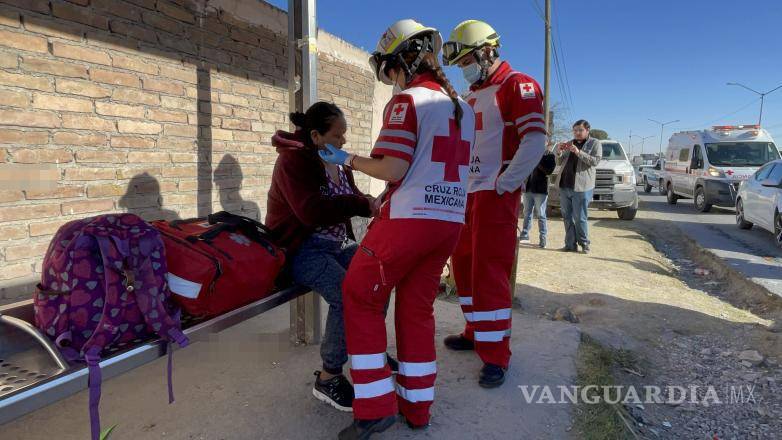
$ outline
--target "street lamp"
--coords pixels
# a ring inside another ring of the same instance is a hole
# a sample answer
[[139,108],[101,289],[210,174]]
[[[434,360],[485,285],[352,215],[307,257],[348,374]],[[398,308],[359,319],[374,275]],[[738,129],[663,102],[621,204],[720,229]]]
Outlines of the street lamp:
[[751,88],[739,83],[730,82],[725,85],[729,85],[738,86],[744,88],[752,92],[757,94],[761,96],[760,112],[758,126],[762,126],[763,105],[765,96],[781,88],[782,88],[782,85],[778,86],[775,88],[764,93],[755,90]]
[[656,137],[653,135],[642,137],[643,136],[634,135],[630,134],[631,139],[632,137],[639,138],[641,141],[641,155],[643,155],[644,151],[644,147],[645,139]]
[[659,152],[659,157],[662,157],[662,151],[663,131],[665,126],[673,123],[680,122],[680,120],[675,120],[663,123],[656,120],[650,119],[649,118],[650,121],[660,125],[661,129],[660,139]]

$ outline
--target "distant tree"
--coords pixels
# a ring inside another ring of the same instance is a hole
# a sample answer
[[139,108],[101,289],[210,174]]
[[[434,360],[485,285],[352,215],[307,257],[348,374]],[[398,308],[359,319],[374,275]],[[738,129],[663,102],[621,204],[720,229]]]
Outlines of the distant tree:
[[566,141],[572,138],[572,130],[570,126],[571,124],[565,120],[564,113],[565,115],[565,109],[561,102],[558,102],[553,104],[550,111],[553,113],[553,120],[550,128],[549,139],[554,144]]
[[590,130],[590,136],[595,138],[599,140],[604,140],[609,139],[608,133],[606,131],[599,129],[594,129],[594,128]]

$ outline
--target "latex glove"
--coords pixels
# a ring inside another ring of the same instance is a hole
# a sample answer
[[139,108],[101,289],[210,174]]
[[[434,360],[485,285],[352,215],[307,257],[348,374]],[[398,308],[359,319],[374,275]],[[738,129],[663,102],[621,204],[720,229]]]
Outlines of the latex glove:
[[330,144],[326,144],[326,150],[319,150],[319,155],[321,159],[329,163],[348,166],[352,157],[352,155],[344,151],[337,148]]

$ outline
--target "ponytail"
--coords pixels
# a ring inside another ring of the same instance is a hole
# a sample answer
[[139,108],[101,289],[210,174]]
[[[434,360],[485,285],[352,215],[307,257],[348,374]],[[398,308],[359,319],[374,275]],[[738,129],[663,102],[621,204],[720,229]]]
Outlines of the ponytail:
[[289,113],[289,120],[296,126],[298,130],[302,132],[302,138],[304,145],[311,147],[315,147],[311,135],[311,131],[314,130],[321,134],[327,133],[331,128],[334,121],[345,115],[340,108],[332,103],[321,101],[314,104],[307,109],[306,113],[298,112]]

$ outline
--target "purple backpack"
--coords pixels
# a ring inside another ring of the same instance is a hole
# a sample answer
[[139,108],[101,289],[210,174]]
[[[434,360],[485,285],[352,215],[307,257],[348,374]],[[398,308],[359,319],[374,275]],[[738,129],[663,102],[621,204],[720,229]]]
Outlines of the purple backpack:
[[73,221],[62,226],[52,240],[43,262],[42,279],[34,299],[35,325],[52,340],[67,360],[86,362],[89,370],[89,403],[92,439],[97,440],[100,433],[99,409],[101,375],[99,364],[101,357],[111,349],[122,348],[135,341],[146,340],[156,335],[168,342],[168,372],[169,402],[173,402],[171,379],[171,341],[183,347],[189,342],[180,329],[179,313],[169,300],[170,294],[166,280],[166,260],[163,244],[158,232],[134,214],[111,214]]

